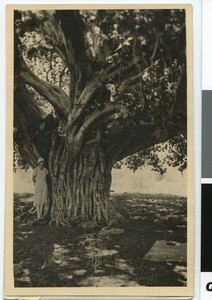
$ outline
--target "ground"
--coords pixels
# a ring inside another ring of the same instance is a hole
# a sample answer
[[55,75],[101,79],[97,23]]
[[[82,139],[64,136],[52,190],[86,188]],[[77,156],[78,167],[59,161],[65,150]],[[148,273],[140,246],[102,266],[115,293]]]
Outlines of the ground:
[[38,224],[32,219],[23,218],[23,213],[32,207],[33,194],[14,194],[14,271],[16,287],[69,287],[92,286],[185,286],[187,269],[186,258],[186,244],[187,240],[186,229],[186,221],[187,203],[186,198],[169,195],[126,194],[112,194],[111,201],[115,207],[124,217],[119,224],[112,224],[107,228],[93,227],[93,223],[85,223],[71,228],[50,226],[46,224]]

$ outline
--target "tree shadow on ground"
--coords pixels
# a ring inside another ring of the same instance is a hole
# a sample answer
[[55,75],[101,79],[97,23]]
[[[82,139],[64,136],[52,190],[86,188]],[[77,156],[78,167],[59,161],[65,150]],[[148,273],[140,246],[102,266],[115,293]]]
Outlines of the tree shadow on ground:
[[126,194],[115,194],[111,197],[114,207],[125,217],[119,225],[104,229],[98,227],[92,228],[88,226],[64,227],[51,227],[46,224],[41,224],[34,222],[33,216],[27,219],[21,218],[32,206],[32,194],[14,194],[14,265],[15,287],[69,287],[92,286],[186,286],[187,261],[176,261],[172,259],[164,260],[145,259],[149,251],[157,241],[163,241],[169,245],[179,245],[187,243],[187,214],[186,209],[187,205],[186,198],[167,195],[156,195]]

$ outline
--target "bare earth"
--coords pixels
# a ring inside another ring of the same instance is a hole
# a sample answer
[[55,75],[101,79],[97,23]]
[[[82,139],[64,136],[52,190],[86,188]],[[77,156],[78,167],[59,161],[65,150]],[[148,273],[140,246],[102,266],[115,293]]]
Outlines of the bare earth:
[[185,286],[187,281],[186,245],[187,239],[186,231],[187,221],[186,198],[168,195],[126,194],[112,194],[111,200],[116,208],[125,218],[119,223],[103,229],[90,223],[85,223],[71,228],[57,227],[51,227],[47,224],[39,224],[32,218],[27,220],[22,214],[32,207],[33,194],[14,194],[14,265],[15,287],[65,287],[98,286],[106,287],[117,286]]

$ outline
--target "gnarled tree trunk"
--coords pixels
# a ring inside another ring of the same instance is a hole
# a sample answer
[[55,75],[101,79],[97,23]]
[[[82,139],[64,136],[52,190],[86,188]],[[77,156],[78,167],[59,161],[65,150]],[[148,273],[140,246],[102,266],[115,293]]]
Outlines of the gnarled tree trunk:
[[87,146],[85,146],[73,160],[70,153],[65,145],[65,141],[61,138],[57,137],[50,153],[49,162],[49,169],[52,182],[52,192],[51,219],[51,223],[64,224],[76,222],[95,221],[99,223],[108,223],[111,219],[115,217],[115,212],[110,203],[111,167],[106,165],[105,156],[104,152],[98,144],[94,144]]
[[[137,33],[128,38],[131,30],[136,30],[133,22],[140,19],[143,27],[143,18],[136,20],[133,10],[129,15],[135,20],[124,25],[123,38],[128,40],[116,46],[118,39],[111,37],[115,34],[105,32],[105,15],[110,25],[110,18],[118,27],[116,14],[107,16],[107,11],[96,12],[96,23],[88,24],[80,10],[55,10],[29,14],[28,18],[22,18],[22,12],[15,12],[14,41],[14,76],[15,80],[14,105],[15,112],[14,119],[15,128],[14,139],[18,145],[19,153],[35,168],[38,156],[44,158],[50,173],[50,196],[49,214],[51,222],[59,224],[88,221],[96,221],[100,223],[106,223],[117,216],[110,204],[109,198],[111,179],[111,169],[116,162],[132,154],[168,140],[186,131],[187,126],[186,117],[186,65],[184,29],[171,33],[163,27],[156,26],[158,17],[171,28],[173,27],[173,15],[156,11],[152,15],[152,22],[148,21],[144,27],[150,38],[144,34],[146,46],[138,41],[140,24]],[[43,46],[35,44],[28,49],[28,43],[23,42],[23,33],[36,29],[46,42]],[[31,56],[39,58],[44,50],[45,53],[45,68],[49,64],[49,70],[38,73]],[[57,66],[58,76],[50,76],[55,58],[64,66],[61,72]],[[53,113],[46,116],[46,112],[40,103],[41,99],[52,108]],[[67,79],[69,83],[62,87],[63,77],[66,69],[68,70],[64,83]],[[167,93],[167,83],[172,81],[173,91]],[[182,11],[179,20],[185,19]],[[181,44],[181,51],[176,51]],[[38,94],[39,102],[34,92]]]

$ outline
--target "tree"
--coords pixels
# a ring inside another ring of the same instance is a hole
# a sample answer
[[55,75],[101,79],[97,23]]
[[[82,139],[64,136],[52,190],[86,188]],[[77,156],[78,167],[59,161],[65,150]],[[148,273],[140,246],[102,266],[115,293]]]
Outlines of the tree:
[[187,130],[186,59],[185,11],[181,10],[85,10],[15,11],[14,48],[14,137],[15,153],[19,155],[23,163],[34,167],[39,156],[45,157],[50,174],[51,192],[51,202],[49,210],[50,219],[57,224],[66,224],[79,221],[95,221],[104,223],[114,218],[116,214],[109,201],[112,168],[124,158],[133,170],[147,162],[155,169],[164,172],[162,161],[156,150],[166,153],[165,159],[171,165],[177,166],[181,171],[186,168],[186,134]]

